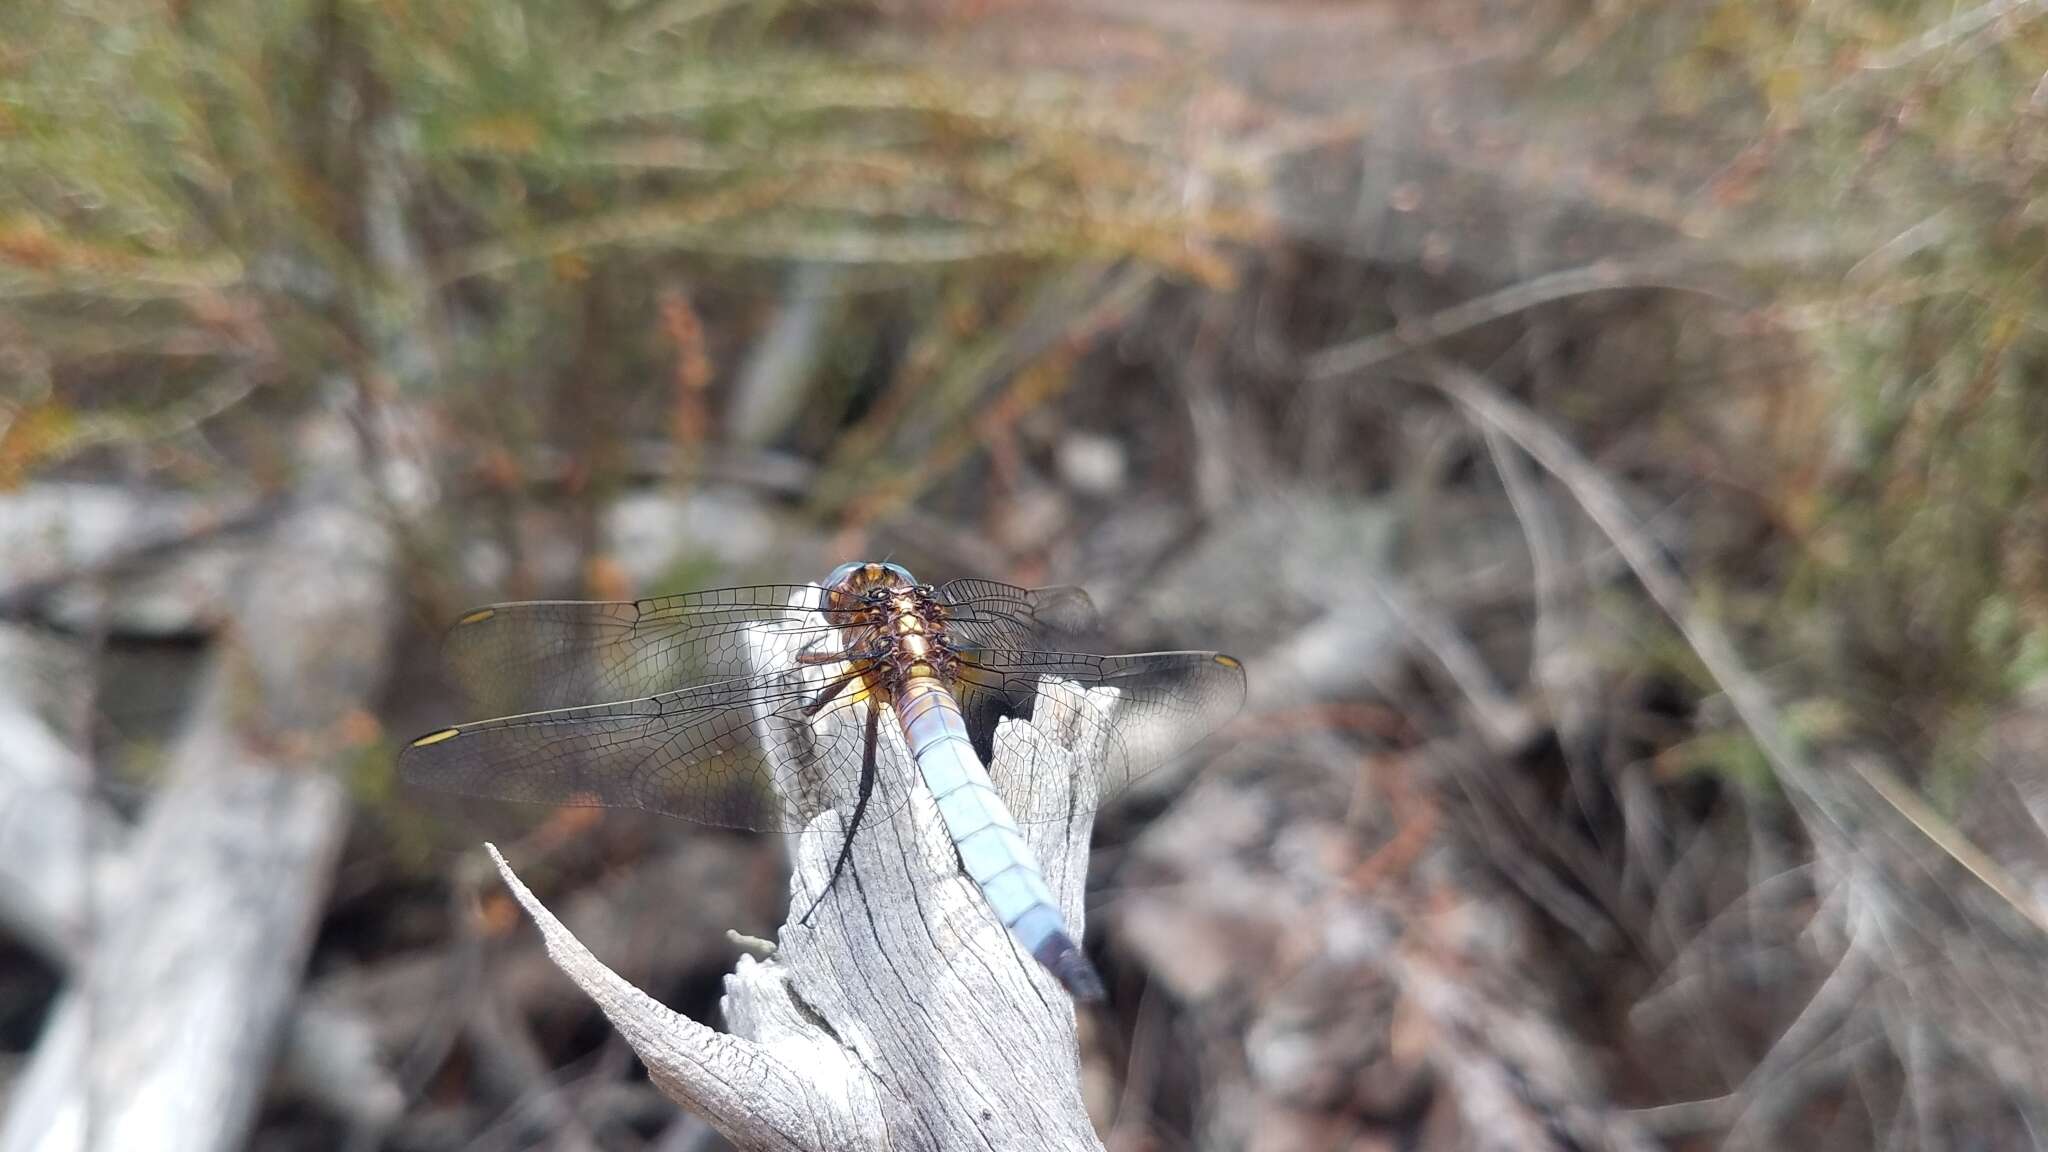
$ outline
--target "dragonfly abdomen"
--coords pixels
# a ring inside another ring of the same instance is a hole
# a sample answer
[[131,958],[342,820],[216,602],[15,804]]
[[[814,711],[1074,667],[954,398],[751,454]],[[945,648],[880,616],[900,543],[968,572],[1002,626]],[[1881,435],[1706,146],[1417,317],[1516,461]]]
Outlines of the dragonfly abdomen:
[[1100,1000],[1105,995],[1100,979],[1067,929],[1034,855],[975,752],[959,705],[939,682],[927,676],[911,676],[895,701],[908,743],[967,872],[1010,933],[1079,1000]]

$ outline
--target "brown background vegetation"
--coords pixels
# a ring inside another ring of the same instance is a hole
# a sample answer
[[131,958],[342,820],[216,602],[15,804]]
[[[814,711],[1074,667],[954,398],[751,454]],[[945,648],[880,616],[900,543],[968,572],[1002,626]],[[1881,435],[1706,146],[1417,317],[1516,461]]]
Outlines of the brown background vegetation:
[[[470,602],[533,596],[633,597],[753,580],[812,580],[846,557],[890,555],[922,576],[1086,582],[1131,650],[1182,642],[1241,654],[1253,701],[1184,787],[1105,816],[1094,863],[1090,945],[1112,979],[1115,1016],[1085,1037],[1090,1100],[1110,1148],[2033,1148],[2048,1121],[2048,702],[2048,299],[2048,23],[2031,3],[1006,3],[873,6],[670,0],[79,0],[0,13],[0,599],[7,612],[6,718],[68,750],[79,775],[39,777],[21,740],[0,751],[0,857],[23,898],[0,902],[0,1071],[21,1101],[63,989],[119,931],[64,861],[146,853],[205,710],[282,717],[236,746],[341,787],[270,810],[303,813],[291,976],[243,1074],[249,1148],[684,1148],[698,1141],[545,958],[471,850],[490,834],[606,960],[674,1006],[712,1019],[733,929],[765,935],[781,917],[776,845],[591,813],[453,813],[395,787],[392,750],[457,707],[434,675],[437,629]],[[376,514],[322,527],[305,514],[364,492]]]

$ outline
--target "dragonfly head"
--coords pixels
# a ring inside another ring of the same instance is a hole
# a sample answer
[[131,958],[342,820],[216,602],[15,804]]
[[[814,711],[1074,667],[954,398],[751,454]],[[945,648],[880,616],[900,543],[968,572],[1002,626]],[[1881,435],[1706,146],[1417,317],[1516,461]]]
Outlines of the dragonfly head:
[[836,567],[821,584],[827,591],[827,605],[846,602],[849,598],[864,602],[878,593],[886,593],[916,587],[917,581],[907,569],[894,563],[850,562]]

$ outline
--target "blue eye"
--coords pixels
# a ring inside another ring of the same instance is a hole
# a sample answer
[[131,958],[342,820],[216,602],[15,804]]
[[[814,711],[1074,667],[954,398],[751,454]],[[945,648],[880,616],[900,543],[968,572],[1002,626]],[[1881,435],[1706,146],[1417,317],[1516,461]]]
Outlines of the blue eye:
[[917,581],[905,567],[892,563],[886,563],[882,566],[888,571],[900,578],[907,585],[917,585]]
[[836,587],[846,580],[863,565],[859,562],[851,562],[838,565],[822,582],[823,587]]

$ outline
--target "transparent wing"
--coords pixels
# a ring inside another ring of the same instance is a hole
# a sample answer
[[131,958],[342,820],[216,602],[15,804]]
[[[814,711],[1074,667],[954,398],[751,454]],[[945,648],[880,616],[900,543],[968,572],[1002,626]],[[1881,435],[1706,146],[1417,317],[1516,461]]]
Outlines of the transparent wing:
[[469,612],[451,628],[447,638],[447,660],[484,714],[521,713],[649,697],[750,674],[748,635],[765,628],[787,633],[795,648],[814,640],[821,649],[836,642],[833,630],[813,607],[832,594],[809,585],[766,585],[728,588],[629,602],[540,601],[499,604]]
[[828,773],[858,762],[861,733],[851,688],[811,716],[806,714],[821,692],[816,684],[795,684],[787,673],[774,673],[620,702],[518,715],[441,729],[417,739],[400,754],[401,775],[408,783],[457,794],[550,805],[635,808],[709,825],[777,832],[799,830],[804,822],[781,797],[801,795],[831,798],[839,793]]
[[[815,586],[783,584],[733,587],[629,602],[532,601],[492,605],[466,614],[451,628],[446,641],[447,659],[461,684],[484,714],[503,715],[643,698],[750,674],[748,636],[766,626],[788,636],[792,650],[808,646],[829,652],[839,638],[817,609],[838,606],[832,593]],[[937,594],[950,613],[949,632],[955,643],[974,648],[1032,649],[1069,647],[1097,633],[1098,616],[1084,591],[1069,587],[1030,590],[986,580],[959,580],[941,587]]]
[[[1066,820],[1079,803],[1103,804],[1207,738],[1237,714],[1245,698],[1244,667],[1232,657],[1212,652],[1170,652],[1109,656],[1067,652],[994,649],[963,657],[954,689],[984,762],[990,762],[996,722],[1006,716],[1026,719],[1093,761],[1094,779],[1076,784],[1065,765],[996,764],[996,786],[1019,822]],[[1064,690],[1051,692],[1047,680],[1065,681]]]
[[[706,824],[773,831],[794,830],[781,795],[843,796],[849,782],[830,775],[859,765],[859,731],[842,713],[862,697],[856,685],[809,717],[824,679],[846,669],[798,660],[798,653],[836,653],[844,635],[819,609],[853,610],[858,606],[814,585],[763,585],[620,603],[554,601],[500,604],[469,613],[450,631],[448,658],[486,713],[504,718],[443,729],[417,740],[400,757],[410,783],[462,794],[526,802],[637,808]],[[962,580],[939,588],[950,642],[961,658],[954,688],[983,762],[992,760],[998,723],[1006,717],[1052,726],[1071,747],[1093,749],[1094,779],[1076,782],[1064,767],[1008,764],[999,783],[1019,820],[1063,819],[1071,812],[1076,783],[1099,800],[1110,798],[1207,736],[1237,712],[1245,693],[1242,667],[1228,657],[1198,651],[1107,657],[1066,650],[1099,631],[1098,616],[1085,594],[1074,588],[1025,589],[990,581]],[[1061,679],[1072,691],[1041,691],[1047,678]]]
[[964,579],[948,583],[935,590],[938,601],[947,608],[949,637],[959,647],[1007,648],[1014,650],[1063,649],[1098,639],[1101,628],[1100,617],[1086,592],[1074,585],[1029,589],[982,579]]

